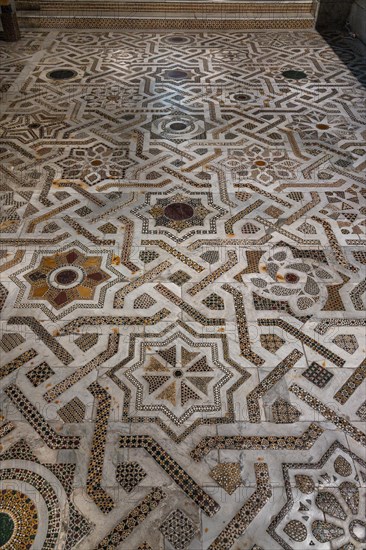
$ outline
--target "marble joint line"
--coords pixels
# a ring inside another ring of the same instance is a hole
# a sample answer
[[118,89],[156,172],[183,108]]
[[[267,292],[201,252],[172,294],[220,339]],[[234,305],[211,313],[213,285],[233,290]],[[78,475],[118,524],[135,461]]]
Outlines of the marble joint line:
[[211,497],[201,489],[197,483],[193,479],[151,436],[120,436],[120,448],[143,448],[169,476],[198,507],[210,517],[216,514],[220,508],[219,504]]
[[308,336],[298,329],[292,325],[282,319],[258,319],[258,326],[277,326],[290,334],[295,337],[301,342],[327,359],[339,367],[343,367],[346,362],[342,358],[335,354],[312,338]]
[[339,415],[332,409],[324,404],[314,396],[296,384],[292,384],[289,389],[294,394],[311,408],[318,412],[342,431],[347,434],[357,442],[366,447],[366,434],[354,426],[347,420]]
[[221,318],[207,318],[196,309],[194,308],[162,284],[155,285],[156,290],[166,298],[174,304],[182,309],[186,313],[191,316],[194,320],[198,322],[204,326],[221,326],[226,324],[225,319]]
[[60,334],[63,335],[71,334],[84,326],[100,326],[104,325],[115,326],[115,327],[128,325],[129,326],[150,326],[158,323],[169,315],[170,311],[164,308],[153,315],[148,317],[113,316],[93,317],[85,316],[87,317],[81,317],[71,321],[61,329]]
[[34,349],[30,349],[20,355],[15,359],[5,365],[0,366],[0,380],[7,376],[27,363],[36,357],[38,353]]
[[164,262],[152,269],[125,286],[121,289],[116,292],[114,299],[114,309],[122,309],[124,306],[124,302],[126,295],[148,282],[152,281],[159,275],[169,268],[172,264],[168,261],[164,261]]
[[238,260],[237,255],[235,251],[227,251],[228,261],[203,279],[188,290],[187,292],[190,296],[194,296],[201,291],[221,277],[225,273],[226,273],[237,264]]
[[216,436],[203,438],[200,442],[190,453],[192,458],[197,462],[201,461],[208,453],[214,450],[236,450],[240,451],[247,450],[291,450],[295,451],[304,450],[309,450],[314,444],[324,431],[321,427],[314,423],[311,423],[301,436],[277,436],[273,435],[253,436],[240,436],[236,435],[230,436]]
[[203,272],[205,268],[187,256],[181,253],[178,249],[174,248],[164,241],[162,240],[141,240],[141,244],[145,246],[159,246],[163,250],[167,252],[175,258],[176,258],[189,267],[193,269],[198,273]]
[[261,511],[272,496],[272,490],[269,478],[268,467],[266,463],[255,463],[254,465],[256,480],[256,488],[254,492],[248,499],[236,515],[232,519],[209,547],[208,550],[230,550],[233,546],[236,540],[243,535],[250,524]]
[[64,365],[69,365],[74,359],[74,357],[45,329],[42,324],[33,317],[11,317],[8,321],[8,325],[27,325],[38,337],[53,353]]
[[256,388],[249,393],[247,397],[248,412],[249,416],[249,421],[253,423],[258,423],[261,421],[259,401],[271,388],[293,368],[296,363],[303,355],[299,350],[293,350],[290,354],[273,369]]
[[53,401],[62,394],[83,378],[103,364],[117,353],[119,345],[120,335],[114,333],[109,335],[107,349],[98,355],[85,365],[77,369],[76,371],[54,386],[43,395],[44,399],[49,403]]
[[153,488],[142,500],[136,507],[132,509],[130,513],[118,523],[114,529],[96,546],[94,550],[116,550],[123,541],[132,534],[135,529],[144,521],[149,514],[153,512],[166,497],[166,493],[159,488]]

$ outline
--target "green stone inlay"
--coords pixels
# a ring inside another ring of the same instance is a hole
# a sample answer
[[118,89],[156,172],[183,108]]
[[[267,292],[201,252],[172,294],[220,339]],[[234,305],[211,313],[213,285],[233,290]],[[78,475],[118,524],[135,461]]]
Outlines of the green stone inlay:
[[14,522],[10,515],[6,513],[2,512],[0,512],[0,548],[4,546],[11,538],[13,534],[14,530],[15,527]]
[[304,72],[300,70],[288,70],[283,72],[282,73],[282,74],[285,78],[293,80],[298,80],[302,79],[307,78],[307,74]]

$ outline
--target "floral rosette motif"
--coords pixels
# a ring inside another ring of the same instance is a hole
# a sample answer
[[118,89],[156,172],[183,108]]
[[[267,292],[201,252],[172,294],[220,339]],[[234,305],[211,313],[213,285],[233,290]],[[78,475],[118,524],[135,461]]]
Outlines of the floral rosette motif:
[[243,276],[243,282],[248,283],[258,295],[274,300],[288,301],[290,307],[296,314],[313,314],[324,306],[328,298],[328,286],[342,283],[342,278],[326,265],[309,258],[295,258],[291,249],[287,247],[279,247],[269,251],[263,255],[259,264],[259,274],[254,277],[249,275]]

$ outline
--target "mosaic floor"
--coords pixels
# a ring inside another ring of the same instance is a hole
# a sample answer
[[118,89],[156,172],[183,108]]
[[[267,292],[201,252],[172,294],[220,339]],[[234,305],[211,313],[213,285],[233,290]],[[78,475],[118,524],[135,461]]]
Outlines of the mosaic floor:
[[[187,33],[55,31],[24,31],[20,44],[2,44],[1,198],[0,303],[2,310],[0,451],[1,457],[0,547],[5,549],[164,550],[353,550],[366,548],[366,478],[365,243],[366,91],[323,38],[313,31]],[[361,80],[366,74],[362,53],[345,39],[343,56]]]

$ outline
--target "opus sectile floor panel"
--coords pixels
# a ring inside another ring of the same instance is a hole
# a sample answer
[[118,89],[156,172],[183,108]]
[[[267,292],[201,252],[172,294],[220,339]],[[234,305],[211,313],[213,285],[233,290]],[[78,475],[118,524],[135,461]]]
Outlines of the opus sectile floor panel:
[[237,32],[24,31],[19,44],[2,44],[1,187],[1,418],[1,549],[164,550],[353,550],[366,548],[365,502],[366,480],[365,241],[366,93],[359,81],[366,76],[362,50],[350,39],[343,39],[343,53],[354,74],[341,61],[329,44],[315,31]]

